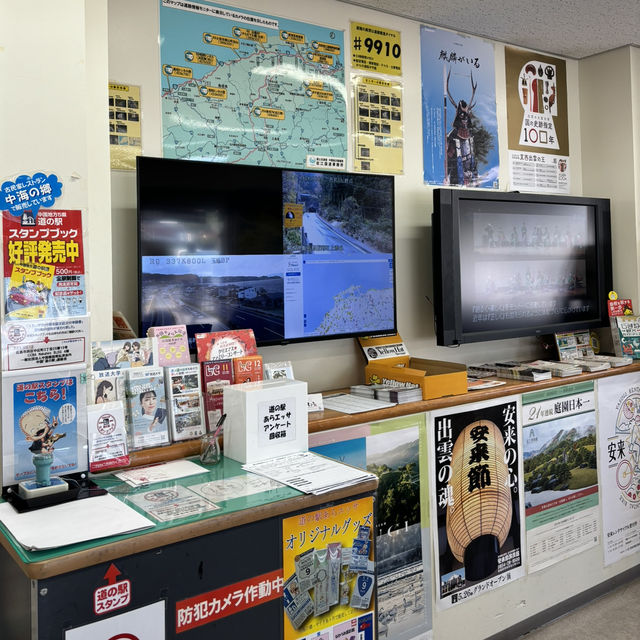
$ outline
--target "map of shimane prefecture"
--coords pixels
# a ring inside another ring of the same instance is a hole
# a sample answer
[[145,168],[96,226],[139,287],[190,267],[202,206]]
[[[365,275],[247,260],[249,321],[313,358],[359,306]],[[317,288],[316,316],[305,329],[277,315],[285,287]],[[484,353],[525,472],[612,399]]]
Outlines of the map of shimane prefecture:
[[160,28],[161,40],[163,155],[168,158],[201,159],[235,163],[300,168],[345,169],[347,152],[346,107],[342,31],[334,30],[208,3],[183,0],[160,0]]

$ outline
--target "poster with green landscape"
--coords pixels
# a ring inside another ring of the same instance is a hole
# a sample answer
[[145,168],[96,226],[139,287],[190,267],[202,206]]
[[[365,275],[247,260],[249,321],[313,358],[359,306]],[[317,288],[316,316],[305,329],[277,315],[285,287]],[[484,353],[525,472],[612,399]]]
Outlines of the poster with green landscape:
[[599,524],[598,507],[599,499],[597,467],[595,395],[593,381],[522,395],[523,427],[523,461],[525,496],[525,515],[529,571],[536,571],[597,544],[599,537]]

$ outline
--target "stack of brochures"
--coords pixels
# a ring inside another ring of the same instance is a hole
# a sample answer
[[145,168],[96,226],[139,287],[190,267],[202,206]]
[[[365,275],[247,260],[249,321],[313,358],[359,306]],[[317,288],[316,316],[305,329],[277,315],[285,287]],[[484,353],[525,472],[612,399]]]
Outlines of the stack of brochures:
[[540,381],[549,379],[553,376],[550,371],[525,364],[515,361],[494,362],[497,377],[529,381]]
[[363,397],[374,398],[378,400],[400,404],[401,403],[413,402],[422,400],[422,389],[417,385],[412,385],[404,387],[390,385],[378,384],[362,385],[352,385],[350,389],[351,394]]
[[630,356],[621,356],[599,355],[592,355],[587,358],[580,358],[580,361],[584,359],[595,362],[600,362],[609,363],[612,368],[620,367],[625,366],[631,365],[634,359]]
[[304,451],[243,465],[243,469],[252,473],[263,476],[292,487],[302,492],[316,495],[326,493],[341,488],[376,479],[376,475],[365,470],[346,465],[326,457],[308,451]]
[[376,410],[394,406],[394,403],[373,398],[350,394],[342,393],[323,397],[324,409],[329,409],[343,413],[352,414]]
[[557,361],[537,360],[527,363],[527,366],[549,371],[553,377],[566,377],[579,375],[583,372],[582,368],[573,362],[565,361],[561,362]]
[[593,356],[586,358],[579,358],[569,359],[565,361],[581,368],[582,371],[587,372],[594,372],[606,370],[611,368],[611,363],[607,361],[594,360]]

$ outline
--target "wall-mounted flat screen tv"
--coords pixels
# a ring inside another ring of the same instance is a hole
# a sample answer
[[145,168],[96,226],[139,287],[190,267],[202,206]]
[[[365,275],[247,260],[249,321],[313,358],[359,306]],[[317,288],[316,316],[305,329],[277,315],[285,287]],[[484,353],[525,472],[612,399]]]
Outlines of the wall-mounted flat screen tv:
[[137,157],[137,189],[139,260],[139,312],[140,336],[151,326],[186,324],[191,339],[195,333],[252,327],[259,345],[396,332],[394,248],[394,178],[390,176],[321,171],[291,170],[269,167],[147,157]]
[[434,194],[434,210],[432,218],[434,305],[437,345],[449,345],[518,337],[543,335],[564,331],[596,328],[608,324],[607,297],[612,285],[610,203],[608,199],[554,195],[544,195],[448,189],[435,189]]

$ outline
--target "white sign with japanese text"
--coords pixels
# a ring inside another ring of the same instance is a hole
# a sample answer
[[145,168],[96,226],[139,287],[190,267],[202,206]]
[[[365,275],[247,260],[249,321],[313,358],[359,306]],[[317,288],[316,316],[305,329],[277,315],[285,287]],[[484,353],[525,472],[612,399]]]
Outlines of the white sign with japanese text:
[[50,367],[60,365],[84,364],[88,360],[89,336],[89,315],[66,318],[50,318],[8,321],[2,325],[2,367],[4,371],[18,371],[26,369]]
[[293,396],[289,398],[278,398],[277,402],[262,402],[258,403],[259,441],[260,444],[270,444],[274,442],[287,442],[295,439],[296,435],[296,400]]

